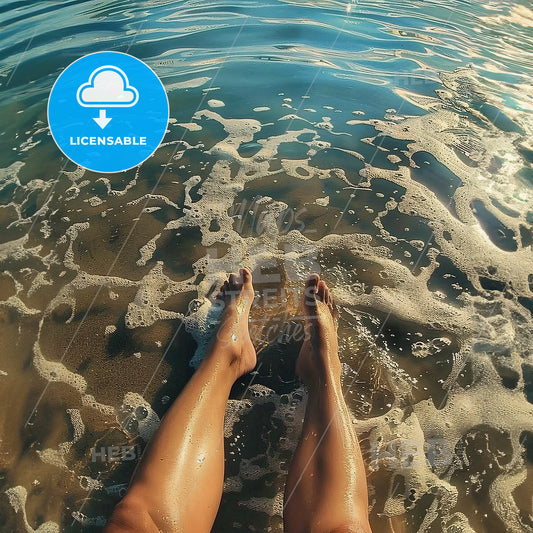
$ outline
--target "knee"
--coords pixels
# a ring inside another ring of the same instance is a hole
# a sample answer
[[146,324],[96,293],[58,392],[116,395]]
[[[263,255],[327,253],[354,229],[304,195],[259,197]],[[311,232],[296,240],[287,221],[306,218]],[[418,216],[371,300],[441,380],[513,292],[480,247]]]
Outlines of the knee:
[[140,533],[150,533],[158,531],[143,501],[137,498],[125,496],[125,498],[117,504],[111,516],[103,533],[131,533],[135,532]]
[[351,523],[353,524],[348,524],[337,527],[327,533],[372,533],[369,525],[367,523],[366,525],[355,523]]

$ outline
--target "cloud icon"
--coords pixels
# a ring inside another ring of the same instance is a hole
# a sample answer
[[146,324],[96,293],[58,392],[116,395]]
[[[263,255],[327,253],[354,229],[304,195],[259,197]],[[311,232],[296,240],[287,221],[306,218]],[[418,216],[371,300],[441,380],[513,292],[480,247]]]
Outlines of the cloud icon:
[[137,103],[139,96],[137,89],[129,85],[128,79],[126,75],[120,68],[110,65],[97,68],[91,74],[88,82],[79,87],[77,93],[77,100],[80,105],[84,107],[132,107]]

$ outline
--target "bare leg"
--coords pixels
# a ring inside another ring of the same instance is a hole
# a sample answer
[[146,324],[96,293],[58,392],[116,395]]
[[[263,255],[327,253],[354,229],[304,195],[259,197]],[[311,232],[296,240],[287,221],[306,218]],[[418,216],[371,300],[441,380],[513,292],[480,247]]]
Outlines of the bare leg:
[[248,333],[248,315],[254,296],[250,272],[242,268],[240,279],[233,274],[224,285],[216,301],[225,307],[220,327],[202,363],[168,411],[146,450],[127,494],[117,506],[104,533],[133,532],[206,533],[210,531],[216,516],[222,493],[224,470],[224,456],[223,427],[226,404],[232,385],[237,378],[253,369],[256,363],[256,355]]
[[301,439],[289,470],[285,492],[284,521],[285,533],[327,533],[332,532],[369,533],[367,487],[364,464],[350,414],[344,400],[340,383],[341,366],[338,356],[337,337],[333,303],[326,284],[315,274],[307,280],[304,298],[304,308],[306,312],[306,337],[296,364],[296,371],[307,387],[309,396]]

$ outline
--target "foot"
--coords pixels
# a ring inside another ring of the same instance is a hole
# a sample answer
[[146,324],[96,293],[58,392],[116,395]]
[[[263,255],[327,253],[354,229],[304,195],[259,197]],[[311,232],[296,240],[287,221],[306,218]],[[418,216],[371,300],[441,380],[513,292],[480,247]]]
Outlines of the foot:
[[237,378],[253,370],[256,364],[256,353],[250,338],[248,327],[249,310],[254,299],[254,293],[251,272],[243,267],[238,276],[233,274],[225,281],[216,297],[216,302],[224,308],[221,318],[219,327],[208,354],[216,354],[216,358],[226,357]]
[[306,317],[304,342],[296,362],[296,373],[305,384],[309,386],[323,383],[328,379],[340,380],[341,366],[338,354],[337,329],[336,319],[337,313],[329,289],[324,281],[316,274],[312,274],[307,280],[303,297],[303,305]]

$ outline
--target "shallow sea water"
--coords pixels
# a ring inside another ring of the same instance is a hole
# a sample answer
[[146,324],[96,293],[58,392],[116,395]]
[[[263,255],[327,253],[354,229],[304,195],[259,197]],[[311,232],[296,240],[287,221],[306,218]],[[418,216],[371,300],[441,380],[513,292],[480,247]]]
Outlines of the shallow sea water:
[[[253,270],[258,297],[249,324],[259,355],[258,371],[235,385],[228,407],[226,430],[226,482],[221,508],[213,532],[282,531],[282,495],[285,476],[301,427],[306,397],[293,372],[301,328],[298,293],[307,274],[317,270],[331,287],[339,309],[340,353],[346,397],[353,412],[368,470],[371,523],[375,532],[515,533],[533,531],[533,253],[533,87],[533,12],[528,1],[283,1],[4,1],[0,7],[0,401],[0,531],[5,532],[99,531],[125,489],[140,453],[170,403],[190,377],[215,324],[208,297],[227,273],[245,265]],[[46,103],[55,78],[76,58],[101,50],[125,51],[145,61],[162,79],[170,99],[171,119],[162,146],[142,167],[105,176],[78,168],[62,156],[47,130]]]

